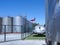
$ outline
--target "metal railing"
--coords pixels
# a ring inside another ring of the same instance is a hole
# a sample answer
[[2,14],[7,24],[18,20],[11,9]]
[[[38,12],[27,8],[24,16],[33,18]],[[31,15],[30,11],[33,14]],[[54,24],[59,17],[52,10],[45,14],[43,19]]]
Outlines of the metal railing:
[[8,41],[19,40],[23,39],[31,34],[32,31],[28,28],[27,29],[25,25],[25,27],[20,25],[11,25],[13,26],[9,25],[3,25],[1,26],[0,27],[0,42],[4,42]]

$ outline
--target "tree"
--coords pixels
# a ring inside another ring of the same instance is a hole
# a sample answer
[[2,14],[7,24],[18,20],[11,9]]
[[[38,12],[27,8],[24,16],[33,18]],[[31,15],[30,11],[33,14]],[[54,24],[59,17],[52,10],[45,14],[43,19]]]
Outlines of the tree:
[[36,23],[33,23],[32,26],[34,27],[39,24]]

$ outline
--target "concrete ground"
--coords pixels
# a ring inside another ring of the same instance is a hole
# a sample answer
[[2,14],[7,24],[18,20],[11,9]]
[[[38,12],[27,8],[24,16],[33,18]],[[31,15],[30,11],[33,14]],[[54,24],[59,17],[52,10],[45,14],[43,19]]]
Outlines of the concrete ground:
[[46,45],[45,41],[43,40],[16,40],[18,41],[13,41],[0,43],[0,45]]

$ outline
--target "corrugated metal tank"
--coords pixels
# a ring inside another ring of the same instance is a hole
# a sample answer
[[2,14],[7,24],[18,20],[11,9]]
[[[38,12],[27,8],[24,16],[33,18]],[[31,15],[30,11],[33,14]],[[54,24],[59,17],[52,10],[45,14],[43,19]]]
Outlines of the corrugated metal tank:
[[29,22],[30,21],[26,20],[26,32],[29,33]]
[[29,35],[31,35],[33,30],[32,28],[32,24],[29,20]]
[[24,24],[23,17],[21,16],[16,16],[15,18],[14,16],[14,20],[13,24],[14,22],[13,26],[14,24],[14,28],[13,32],[21,32],[23,29],[23,22]]
[[26,25],[26,38],[28,36],[29,32],[29,21],[27,19],[26,22],[27,20]]
[[9,16],[6,17],[3,17],[3,18],[2,22],[3,20],[2,26],[3,24],[3,28],[2,32],[4,32],[5,28],[6,25],[6,32],[10,32],[8,33],[12,32],[12,28],[13,22],[13,18]]
[[57,23],[55,23],[59,21],[56,20],[56,18],[55,14],[56,16],[55,11],[56,5],[58,0],[46,0],[46,36],[48,41],[47,42],[51,41],[52,43],[52,45],[56,45],[54,44],[56,40],[56,31],[57,29],[56,30],[57,26],[56,28]]
[[29,22],[30,32],[32,32],[32,24],[33,23]]
[[23,27],[24,27],[23,31],[25,34],[26,30],[26,24],[27,20],[26,22],[26,17],[23,17]]
[[59,1],[56,6],[55,11],[55,16],[54,14],[55,18],[55,27],[56,37],[56,41],[60,43],[60,0]]
[[[52,35],[53,35],[54,30],[53,29],[54,27],[52,26],[53,23],[52,20],[55,20],[53,19],[54,11],[56,5],[56,0],[46,0],[46,29],[47,31],[46,31],[46,36],[48,40],[50,40],[51,41],[51,39],[54,37]],[[52,36],[52,38],[50,38]],[[53,27],[53,28],[52,27]]]
[[0,17],[0,34],[2,31],[2,17]]

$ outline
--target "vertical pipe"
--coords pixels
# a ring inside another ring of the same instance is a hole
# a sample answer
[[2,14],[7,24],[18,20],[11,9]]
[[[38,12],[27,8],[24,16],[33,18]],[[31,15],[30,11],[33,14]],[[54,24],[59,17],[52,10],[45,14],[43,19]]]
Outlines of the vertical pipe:
[[11,33],[13,33],[13,17],[11,17]]

